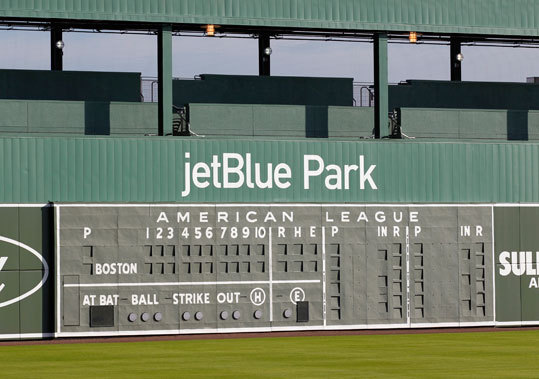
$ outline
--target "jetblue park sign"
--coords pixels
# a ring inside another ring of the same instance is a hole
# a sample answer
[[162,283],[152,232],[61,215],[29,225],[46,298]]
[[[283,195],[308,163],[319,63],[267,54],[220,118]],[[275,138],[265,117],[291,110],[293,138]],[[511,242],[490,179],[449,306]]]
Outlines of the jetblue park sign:
[[301,171],[296,173],[287,162],[271,163],[263,163],[255,161],[250,153],[241,154],[235,153],[225,153],[218,155],[212,155],[210,161],[191,161],[191,153],[186,151],[184,167],[184,187],[181,193],[182,197],[188,197],[194,190],[208,188],[223,189],[288,189],[296,182],[301,182],[303,189],[308,190],[312,188],[315,179],[321,179],[323,186],[328,190],[350,190],[355,184],[361,191],[367,188],[378,190],[374,177],[376,165],[367,163],[365,155],[359,155],[356,161],[345,164],[337,164],[327,161],[319,155],[311,154],[303,155]]

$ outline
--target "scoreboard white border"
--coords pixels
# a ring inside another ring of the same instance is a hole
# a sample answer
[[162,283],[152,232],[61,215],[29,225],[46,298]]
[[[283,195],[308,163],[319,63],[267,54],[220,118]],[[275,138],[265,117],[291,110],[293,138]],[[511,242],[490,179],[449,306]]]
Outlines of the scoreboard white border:
[[[495,241],[494,208],[501,207],[539,207],[539,203],[468,203],[464,204],[454,203],[367,203],[230,203],[118,203],[54,203],[53,206],[56,211],[56,279],[57,327],[53,337],[89,337],[112,336],[158,335],[191,334],[247,333],[258,332],[303,331],[344,330],[401,329],[442,328],[504,326],[528,326],[539,325],[538,321],[496,322],[495,253],[494,239]],[[446,207],[467,208],[471,207],[478,208],[491,208],[492,247],[493,311],[493,320],[484,322],[416,323],[384,324],[327,325],[323,319],[323,325],[305,326],[234,328],[202,329],[184,329],[94,332],[61,332],[61,299],[60,294],[61,288],[60,271],[60,211],[61,207],[125,207],[176,208],[215,207],[314,207],[318,208],[329,207],[343,207],[356,208],[360,207],[373,208],[405,207],[426,208]]]

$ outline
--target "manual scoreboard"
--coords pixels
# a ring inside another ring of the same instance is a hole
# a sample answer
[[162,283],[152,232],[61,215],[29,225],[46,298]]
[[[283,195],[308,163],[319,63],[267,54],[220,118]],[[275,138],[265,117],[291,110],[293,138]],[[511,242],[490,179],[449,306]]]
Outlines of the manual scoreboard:
[[151,205],[103,205],[57,204],[55,213],[57,229],[56,246],[57,328],[58,336],[76,335],[216,332],[320,329],[480,325],[493,324],[493,255],[492,236],[493,208],[488,206],[412,205],[231,204]]

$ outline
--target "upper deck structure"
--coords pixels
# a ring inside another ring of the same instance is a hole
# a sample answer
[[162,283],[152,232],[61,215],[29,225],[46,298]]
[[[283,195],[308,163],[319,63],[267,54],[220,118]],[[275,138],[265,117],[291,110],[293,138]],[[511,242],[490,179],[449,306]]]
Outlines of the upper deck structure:
[[526,0],[479,0],[459,1],[437,0],[386,0],[382,1],[364,0],[152,0],[85,0],[71,1],[21,0],[17,1],[1,0],[0,5],[0,23],[7,25],[36,25],[51,29],[51,69],[62,70],[62,51],[55,46],[61,40],[62,30],[73,28],[97,30],[104,29],[156,31],[158,38],[157,48],[159,80],[159,136],[171,132],[172,118],[172,37],[174,33],[207,30],[213,33],[235,33],[256,35],[259,39],[259,70],[261,75],[270,75],[270,56],[265,53],[270,45],[271,36],[286,34],[302,34],[312,36],[329,36],[334,35],[368,39],[374,42],[374,82],[375,92],[374,133],[377,139],[387,134],[385,127],[388,111],[388,40],[405,38],[445,40],[451,43],[450,63],[452,80],[461,80],[461,60],[458,59],[462,42],[479,41],[494,41],[536,43],[539,36],[539,2]]

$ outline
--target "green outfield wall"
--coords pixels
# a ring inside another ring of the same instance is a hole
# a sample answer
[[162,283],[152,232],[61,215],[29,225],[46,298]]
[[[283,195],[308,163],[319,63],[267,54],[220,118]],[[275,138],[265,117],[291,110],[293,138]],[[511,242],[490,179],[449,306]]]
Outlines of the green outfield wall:
[[520,319],[523,325],[532,324],[538,319],[539,311],[539,248],[539,236],[538,232],[539,218],[539,207],[506,207],[495,210],[495,249],[497,258],[496,267],[496,287],[497,299],[496,310],[497,320],[509,324],[517,324]]
[[40,205],[1,205],[0,211],[0,339],[33,339],[54,337],[74,337],[262,331],[464,327],[477,326],[539,326],[539,240],[537,232],[539,204],[406,204],[332,203],[288,204],[284,203],[126,204],[77,202]]
[[0,144],[1,167],[0,206],[0,339],[224,332],[539,325],[539,244],[537,229],[539,222],[539,145],[532,143],[490,142],[364,141],[235,139],[217,140],[198,138],[66,137],[1,137]]

